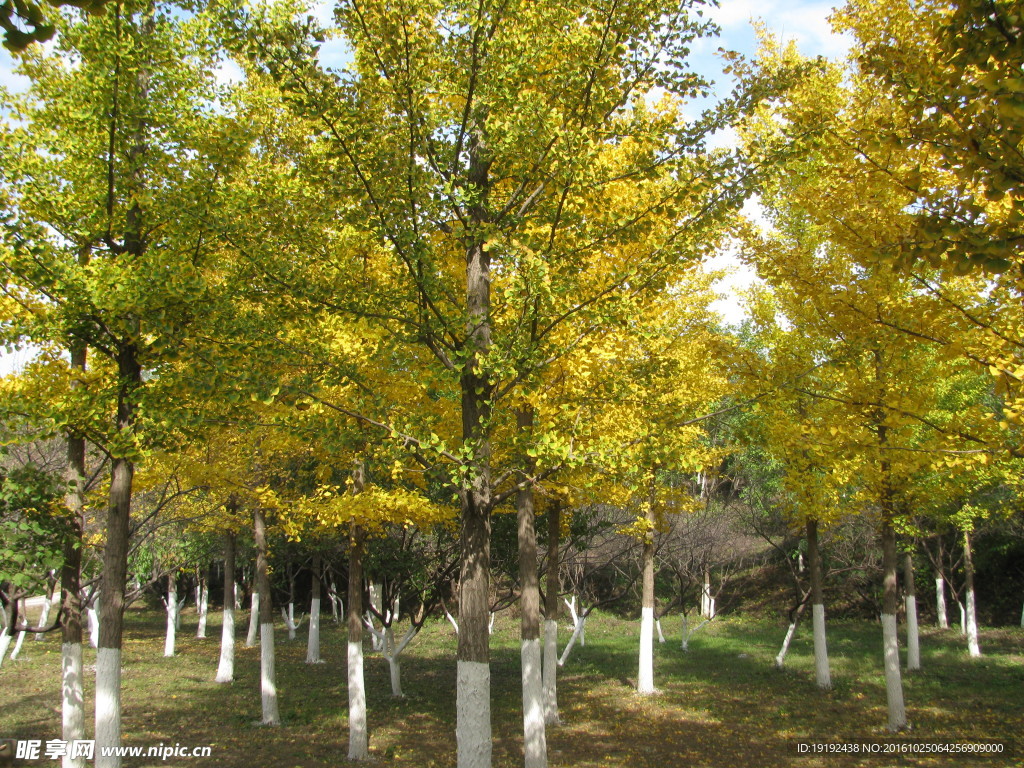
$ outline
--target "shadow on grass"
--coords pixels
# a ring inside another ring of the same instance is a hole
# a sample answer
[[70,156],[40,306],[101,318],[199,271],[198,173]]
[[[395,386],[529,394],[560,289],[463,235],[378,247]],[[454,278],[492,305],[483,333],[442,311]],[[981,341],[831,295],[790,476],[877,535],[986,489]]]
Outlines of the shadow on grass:
[[[880,628],[870,623],[837,623],[829,629],[835,689],[823,693],[815,688],[809,639],[798,633],[783,672],[771,666],[785,627],[769,621],[721,621],[709,625],[684,653],[676,640],[656,647],[656,696],[635,695],[637,623],[601,615],[588,626],[587,646],[577,647],[559,677],[562,726],[548,730],[550,765],[569,768],[711,766],[940,766],[961,764],[944,758],[900,758],[894,763],[796,757],[795,739],[884,738],[885,698],[881,669]],[[162,658],[163,616],[134,610],[128,616],[123,699],[125,745],[148,747],[158,745],[211,746],[214,754],[201,765],[230,767],[335,765],[346,762],[348,735],[344,630],[327,622],[322,628],[323,665],[305,665],[305,642],[277,636],[276,653],[283,728],[261,727],[258,649],[236,645],[236,680],[228,685],[213,683],[219,651],[219,617],[212,617],[207,640],[191,637],[187,618],[175,658]],[[1014,738],[1019,730],[1024,633],[1007,632],[990,638],[991,657],[968,661],[955,632],[933,631],[921,638],[925,669],[906,676],[907,702],[915,739]],[[455,638],[445,624],[431,624],[410,646],[401,664],[405,699],[391,698],[387,663],[367,649],[366,676],[371,753],[377,765],[443,767],[455,765]],[[44,643],[50,652],[0,668],[0,737],[59,739],[59,644]],[[492,715],[495,768],[511,768],[522,765],[519,648],[512,621],[492,641]],[[141,761],[126,760],[126,766],[199,765],[199,760]],[[985,767],[1017,764],[987,758]]]

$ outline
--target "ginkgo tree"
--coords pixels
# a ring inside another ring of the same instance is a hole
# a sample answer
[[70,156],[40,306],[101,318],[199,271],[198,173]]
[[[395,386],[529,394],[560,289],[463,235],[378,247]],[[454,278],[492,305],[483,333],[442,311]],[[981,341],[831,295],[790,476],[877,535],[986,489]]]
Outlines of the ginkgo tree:
[[[777,229],[753,238],[749,244],[763,275],[774,290],[774,300],[761,311],[776,340],[767,344],[780,370],[773,374],[787,389],[803,398],[795,404],[797,419],[770,419],[776,441],[793,452],[795,465],[809,464],[828,471],[852,511],[870,513],[877,521],[883,554],[884,588],[882,616],[890,731],[907,727],[900,676],[895,621],[898,595],[896,529],[918,500],[913,492],[915,479],[934,464],[956,465],[975,459],[988,460],[988,443],[976,434],[983,420],[977,407],[939,416],[935,413],[942,382],[964,367],[966,361],[944,357],[935,347],[897,329],[918,323],[933,301],[928,294],[914,290],[911,281],[898,279],[877,269],[859,269],[840,246],[822,237],[827,231],[815,225],[786,194],[790,189],[821,182],[813,160],[802,167],[803,173],[779,180],[780,196],[767,196]],[[811,413],[807,399],[825,402],[825,413]],[[793,328],[786,333],[778,329],[777,313]],[[797,482],[797,492],[808,483],[806,476]]]
[[4,292],[25,311],[13,318],[7,337],[42,346],[51,355],[50,382],[84,376],[60,363],[59,350],[86,348],[94,363],[74,397],[87,403],[95,440],[112,458],[104,562],[97,683],[97,765],[118,765],[121,759],[98,749],[120,744],[120,655],[131,491],[135,466],[170,415],[171,398],[147,396],[147,378],[162,379],[154,390],[163,396],[174,390],[165,373],[165,365],[182,353],[188,332],[229,298],[213,271],[219,255],[205,218],[214,216],[222,184],[247,143],[228,116],[216,112],[218,54],[212,44],[210,20],[203,14],[153,2],[112,4],[105,16],[61,13],[52,49],[26,51],[19,69],[30,81],[24,94],[3,93],[2,168],[6,213],[3,224]]
[[[1014,84],[1020,76],[1019,22],[1003,4],[878,3],[852,1],[834,17],[838,29],[853,31],[857,40],[848,67],[821,64],[777,105],[774,129],[758,133],[757,151],[785,158],[781,198],[804,215],[819,237],[844,253],[871,276],[894,267],[903,276],[892,281],[889,298],[873,308],[844,297],[843,301],[867,321],[905,336],[904,343],[928,350],[933,359],[923,365],[945,377],[963,375],[965,362],[983,366],[994,378],[997,396],[986,418],[978,399],[951,415],[924,419],[926,408],[903,407],[908,417],[952,442],[939,467],[953,473],[966,472],[1019,454],[1020,370],[1019,295],[1020,291],[1018,186],[1014,180],[1020,151],[1012,146],[1020,126]],[[792,49],[766,57],[776,64],[799,59]],[[959,35],[967,28],[989,42],[983,48]],[[890,382],[903,381],[898,369]]]
[[[684,121],[678,106],[703,85],[686,67],[687,44],[710,27],[688,4],[631,2],[609,7],[591,3],[435,4],[342,3],[337,10],[338,30],[352,51],[352,63],[343,72],[325,72],[318,64],[315,22],[293,22],[295,7],[258,8],[237,15],[238,45],[248,53],[248,77],[264,72],[282,88],[286,107],[317,130],[311,155],[294,163],[291,187],[307,184],[324,204],[302,228],[269,224],[243,247],[276,283],[288,285],[313,306],[362,320],[388,334],[405,359],[417,358],[429,371],[409,409],[438,398],[453,406],[448,426],[435,442],[428,433],[401,428],[401,410],[386,397],[358,415],[446,465],[462,507],[463,564],[460,591],[458,752],[461,767],[491,763],[487,617],[489,517],[494,506],[516,495],[524,481],[516,468],[495,471],[495,447],[514,433],[517,388],[564,353],[573,340],[627,322],[635,297],[659,291],[714,243],[710,233],[742,194],[732,156],[705,152],[703,137],[726,117],[724,111],[695,122]],[[278,258],[287,236],[298,233],[307,244],[288,265]],[[572,320],[573,334],[559,333]]]

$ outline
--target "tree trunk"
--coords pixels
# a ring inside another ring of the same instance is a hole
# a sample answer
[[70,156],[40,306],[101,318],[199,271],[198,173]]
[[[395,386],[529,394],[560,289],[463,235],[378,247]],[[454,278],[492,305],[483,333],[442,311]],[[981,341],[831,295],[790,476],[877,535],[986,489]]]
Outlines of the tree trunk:
[[[233,682],[235,631],[234,620],[236,585],[234,580],[236,539],[234,532],[230,532],[225,535],[224,566],[224,586],[222,634],[220,658],[215,682],[224,683]],[[233,507],[228,510],[234,512]]]
[[[569,639],[558,660],[558,667],[564,666],[575,644],[583,637],[588,614],[584,612],[578,616],[577,620],[574,624],[574,629]],[[581,647],[584,644],[580,642]]]
[[312,597],[308,632],[306,662],[308,664],[317,664],[322,663],[320,656],[320,615],[321,593],[321,559],[319,554],[315,554],[313,560],[312,571]]
[[[688,616],[685,612],[682,615],[682,633],[681,650],[689,652],[688,645],[691,638],[695,634],[713,619],[703,619],[696,627],[690,628]],[[784,661],[785,652],[780,655]],[[788,644],[784,647],[788,648]],[[795,625],[793,629],[795,632]]]
[[469,488],[463,491],[461,546],[457,679],[457,768],[488,768],[491,764],[491,750],[489,639],[490,499],[489,467],[484,477],[478,476],[471,479]]
[[883,518],[881,536],[882,540],[884,581],[882,621],[884,661],[888,714],[888,727],[891,732],[905,730],[907,723],[900,667],[896,615],[899,601],[897,579],[897,557],[895,535],[891,519],[888,515]]
[[19,656],[27,633],[24,629],[18,632],[18,633],[14,648],[11,652],[10,660],[14,661],[17,660]]
[[99,614],[101,599],[101,595],[98,591],[93,598],[92,604],[86,609],[87,619],[89,624],[90,640],[90,645],[94,648],[98,649],[99,645],[99,633],[100,623]]
[[801,618],[806,606],[806,601],[802,601],[798,606],[793,614],[780,650],[775,659],[775,667],[780,670],[784,668],[785,659],[787,655],[792,640],[798,627]]
[[256,583],[259,594],[259,607],[261,662],[260,666],[261,678],[262,721],[264,725],[277,726],[281,724],[278,706],[276,686],[275,649],[273,626],[273,614],[269,575],[268,549],[266,534],[266,522],[262,508],[257,504],[254,510],[254,535],[256,550]]
[[[120,768],[121,756],[108,753],[121,746],[121,662],[124,604],[128,555],[130,510],[135,463],[129,458],[117,455],[112,462],[102,573],[103,592],[99,618],[99,634],[96,658],[95,717],[95,768]],[[118,347],[117,361],[120,380],[117,413],[118,433],[129,443],[135,431],[135,390],[142,386],[141,369],[134,344],[123,344]]]
[[[54,600],[59,598],[55,596],[55,584],[51,576],[49,580],[46,598],[43,604],[39,620],[36,626],[44,629],[48,623]],[[37,632],[33,638],[37,641],[42,641],[45,637],[45,632]]]
[[912,554],[908,551],[904,556],[904,573],[905,607],[907,626],[907,667],[908,671],[920,669],[920,650],[913,563]]
[[701,613],[703,617],[710,619],[714,618],[715,609],[714,602],[711,592],[711,578],[710,569],[704,569],[704,580],[702,589],[701,606]]
[[206,635],[208,616],[209,590],[209,584],[208,573],[204,573],[201,569],[197,569],[197,576],[199,583],[197,586],[197,600],[198,622],[197,633],[196,637],[200,639],[205,639]]
[[378,614],[382,616],[384,615],[382,608],[381,597],[381,589],[380,585],[374,582],[370,582],[367,589],[370,606],[370,610],[367,611],[367,620],[374,631],[371,631],[371,638],[372,650],[376,652],[384,650],[383,637],[384,637],[383,628],[379,633],[375,631],[375,617],[374,610]]
[[938,627],[942,629],[949,629],[945,591],[945,581],[943,572],[944,552],[942,537],[939,535],[937,545],[936,573],[935,577],[936,591],[936,607]]
[[[529,485],[530,479],[524,472],[520,478],[525,486],[516,492],[516,503],[518,530],[519,570],[521,589],[520,605],[521,621],[521,674],[524,739],[524,768],[545,768],[547,764],[544,705],[542,679],[542,656],[540,638],[540,598],[537,565],[537,547],[533,488]],[[534,414],[526,407],[517,412],[517,424],[521,434],[532,432]],[[534,473],[532,462],[526,460],[527,472]]]
[[392,654],[387,656],[387,660],[389,667],[390,680],[392,692],[392,696],[396,698],[404,698],[401,685],[400,662],[400,656]]
[[[494,387],[486,367],[492,341],[490,254],[484,241],[488,219],[487,198],[491,183],[489,176],[491,160],[482,135],[473,130],[468,143],[468,167],[466,180],[475,195],[468,208],[471,235],[466,247],[466,295],[468,312],[465,347],[467,354],[461,369],[460,382],[463,445],[470,450],[470,469],[460,490],[461,514],[461,549],[457,683],[457,768],[490,768],[492,755],[489,649],[489,590],[492,484],[491,473],[491,400]],[[482,126],[485,116],[476,114],[477,124]]]
[[813,636],[816,682],[820,689],[831,689],[830,665],[828,657],[825,612],[823,601],[822,569],[818,538],[818,520],[808,519],[806,526],[808,555],[811,585]]
[[173,657],[175,652],[176,634],[178,623],[178,605],[176,582],[176,574],[172,572],[167,577],[166,615],[167,613],[165,640],[164,657]]
[[[85,715],[83,681],[83,645],[81,575],[83,517],[86,481],[86,447],[84,438],[70,434],[67,439],[67,456],[65,504],[67,508],[69,529],[63,543],[63,564],[61,572],[61,591],[63,603],[62,648],[62,740],[68,743],[85,739]],[[86,346],[74,343],[71,348],[71,368],[84,373],[86,362]],[[85,757],[65,755],[62,759],[62,768],[86,768]],[[73,377],[72,389],[82,386],[81,382]]]
[[543,681],[546,725],[558,725],[560,721],[557,693],[558,646],[558,630],[559,594],[560,590],[559,573],[560,504],[557,499],[551,503],[548,515],[548,556],[546,581],[543,671]]
[[654,599],[654,500],[653,493],[647,508],[646,518],[650,528],[644,535],[642,559],[642,609],[640,634],[639,667],[637,689],[640,694],[655,694],[653,667]]
[[948,629],[949,627],[945,593],[945,581],[944,577],[941,573],[937,573],[935,577],[936,597],[937,626],[942,629]]
[[580,646],[585,646],[585,618],[577,609],[577,599],[576,595],[572,595],[571,600],[565,598],[564,602],[570,612],[570,616],[573,623],[574,640],[578,638]]
[[260,609],[259,606],[259,593],[258,588],[254,588],[250,596],[250,604],[249,625],[246,640],[246,647],[254,647],[257,642]]
[[4,614],[4,621],[3,626],[0,630],[0,667],[2,665],[7,653],[13,638],[14,627],[17,620],[17,609],[16,600],[12,599],[8,607],[2,609]]
[[970,532],[965,530],[963,535],[966,605],[965,623],[968,642],[969,655],[973,658],[981,657],[981,653],[978,636],[978,628],[976,614],[976,606],[974,582],[974,569],[971,538]]
[[[364,549],[364,531],[357,525],[353,524],[350,535],[347,627],[348,633],[347,656],[347,673],[349,740],[348,759],[353,760],[365,760],[369,759],[365,687],[363,664],[363,631],[362,620],[363,586],[362,564]],[[352,490],[356,493],[363,491],[362,466],[358,465],[354,474],[356,479]]]

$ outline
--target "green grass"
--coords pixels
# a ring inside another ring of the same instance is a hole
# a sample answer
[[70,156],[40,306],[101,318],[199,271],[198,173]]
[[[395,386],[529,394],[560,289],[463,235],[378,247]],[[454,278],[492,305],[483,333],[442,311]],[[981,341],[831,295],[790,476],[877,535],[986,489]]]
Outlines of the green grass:
[[[831,758],[796,756],[793,740],[878,739],[887,737],[880,627],[868,622],[835,622],[828,628],[834,689],[823,693],[815,688],[809,629],[801,626],[782,672],[771,666],[786,627],[772,621],[728,618],[714,621],[693,637],[688,654],[679,649],[678,618],[665,622],[670,642],[656,647],[655,672],[659,695],[641,698],[634,694],[638,623],[600,614],[588,621],[586,647],[577,646],[559,678],[562,726],[547,732],[551,766],[669,768],[677,766],[950,766],[971,763],[987,766],[1024,765],[1024,743],[1011,755],[993,758],[911,757]],[[195,639],[194,614],[186,614],[175,659],[163,659],[163,616],[155,612],[131,610],[127,618],[123,687],[124,744],[150,747],[162,743],[214,747],[211,759],[126,762],[126,765],[195,765],[245,768],[336,765],[347,761],[344,631],[325,621],[321,649],[327,664],[306,666],[304,639],[288,642],[282,628],[277,634],[277,666],[283,728],[260,727],[258,648],[236,647],[236,682],[225,686],[213,683],[219,651],[219,616],[211,616],[208,640]],[[1024,718],[1024,630],[989,630],[982,633],[983,659],[969,660],[959,633],[925,629],[922,638],[922,671],[904,677],[912,738],[928,741],[1019,738]],[[368,649],[366,666],[371,753],[379,766],[455,766],[455,636],[447,622],[435,622],[413,641],[402,660],[404,699],[391,699],[387,664]],[[20,659],[0,667],[0,738],[59,739],[60,640],[54,635],[41,642],[27,639]],[[494,764],[499,768],[522,765],[517,621],[508,613],[498,618],[492,649]],[[93,650],[86,648],[86,665],[94,663]],[[87,699],[91,699],[92,678],[86,675]],[[57,765],[46,760],[25,765]]]

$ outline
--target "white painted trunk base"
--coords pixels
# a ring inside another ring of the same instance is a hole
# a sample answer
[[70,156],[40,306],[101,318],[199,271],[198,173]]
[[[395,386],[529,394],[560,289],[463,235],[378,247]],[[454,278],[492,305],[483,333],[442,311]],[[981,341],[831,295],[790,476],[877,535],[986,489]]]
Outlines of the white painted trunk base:
[[[936,593],[937,622],[939,628],[948,629],[949,625],[946,607],[945,590],[945,582],[942,576],[935,577]],[[1022,626],[1024,626],[1024,617],[1022,617]]]
[[453,626],[456,636],[458,635],[459,631],[459,626],[457,621],[454,617],[450,612],[446,610],[445,613],[446,617],[451,625]]
[[688,645],[691,637],[711,621],[711,619],[703,619],[696,627],[690,628],[688,617],[685,613],[681,615],[682,621],[682,634],[681,649],[688,652]]
[[557,689],[558,652],[557,647],[558,622],[554,620],[547,620],[544,624],[544,651],[542,681],[544,694],[545,716],[545,724],[550,725],[556,725],[560,723],[560,718],[558,706]]
[[892,732],[901,731],[907,727],[907,721],[903,693],[899,656],[896,615],[882,614],[881,619],[883,634],[884,663],[888,716],[888,729]]
[[827,648],[827,639],[824,604],[812,604],[813,639],[814,649],[816,682],[820,689],[831,689],[830,667]]
[[916,597],[912,595],[908,595],[905,599],[905,607],[907,626],[907,667],[908,671],[921,669],[919,631],[917,617]]
[[457,768],[491,768],[492,746],[490,704],[490,668],[488,663],[464,661],[459,660],[457,664],[457,725],[456,729],[457,751]]
[[666,639],[663,633],[660,619],[656,619],[655,624],[659,643],[665,643]]
[[521,641],[521,664],[524,742],[524,768],[547,768],[545,721],[542,678],[542,653],[540,638]]
[[[82,643],[63,643],[61,647],[62,659],[62,740],[68,743],[85,739],[85,711],[84,707],[82,647]],[[66,754],[62,758],[62,768],[85,768],[86,761],[83,755],[73,758]]]
[[251,596],[250,609],[249,624],[246,642],[246,647],[253,647],[256,645],[259,628],[259,596],[258,592],[254,591]]
[[650,607],[643,607],[642,612],[640,633],[639,666],[637,688],[639,694],[655,694],[653,666],[654,609]]
[[[586,615],[579,617],[574,625],[574,629],[567,644],[558,660],[558,667],[564,666],[576,642],[584,636],[585,624],[587,619]],[[584,644],[581,642],[581,646]]]
[[280,724],[276,687],[275,651],[273,628],[273,623],[260,624],[261,654],[261,687],[262,709],[262,721],[263,725],[279,726]]
[[168,596],[166,603],[166,610],[167,616],[165,640],[164,657],[173,657],[175,652],[176,637],[176,633],[178,626],[178,604],[175,593],[171,592]]
[[2,665],[12,641],[12,637],[8,627],[4,627],[0,633],[0,667]]
[[294,617],[294,603],[288,603],[287,614],[285,614],[282,608],[282,613],[288,633],[288,638],[291,642],[296,639],[296,632],[297,626]]
[[223,617],[221,641],[221,648],[218,669],[215,681],[219,683],[227,683],[233,681],[235,632],[234,609],[226,606],[223,611]]
[[95,714],[95,768],[120,768],[121,756],[102,754],[105,748],[121,747],[121,708],[120,704],[121,684],[121,649],[100,647],[96,652]]
[[94,649],[98,648],[99,636],[99,628],[98,603],[86,609],[90,638],[90,644]]
[[20,654],[27,632],[23,631],[19,631],[14,648],[11,652],[10,658],[13,661],[17,660]]
[[392,697],[403,698],[404,696],[401,685],[401,674],[400,657],[395,655],[387,655],[386,659],[388,663],[392,693]]
[[963,603],[958,601],[957,603],[958,605],[960,616],[960,630],[961,634],[966,636],[967,632],[966,622],[966,612]]
[[368,748],[367,719],[362,646],[359,642],[349,641],[347,645],[347,675],[348,697],[349,739],[348,759],[353,760],[365,760],[369,757]]
[[320,656],[320,598],[314,598],[311,602],[311,607],[308,632],[306,664],[318,664],[323,662]]
[[[37,626],[45,628],[48,622],[50,613],[55,601],[59,600],[59,594],[52,597],[43,603],[42,609],[39,621]],[[41,632],[35,634],[34,640],[41,641],[45,638],[45,633]]]
[[968,646],[969,654],[973,659],[981,656],[978,633],[978,628],[976,614],[976,607],[975,594],[973,589],[968,588],[966,592],[966,630],[968,641]]
[[205,639],[208,619],[208,584],[204,582],[199,593],[199,598],[197,602],[199,615],[198,616],[197,638]]
[[775,659],[775,667],[778,669],[783,669],[786,655],[787,655],[790,644],[797,628],[797,622],[793,621],[789,625],[788,629],[781,648]]
[[[582,619],[583,623],[581,625],[581,615],[577,609],[577,599],[574,594],[570,600],[563,597],[563,601],[569,610],[574,629],[574,633],[578,636],[578,640],[581,647],[585,646],[585,618]],[[564,660],[560,665],[564,665]]]

